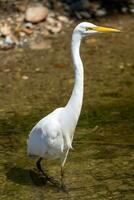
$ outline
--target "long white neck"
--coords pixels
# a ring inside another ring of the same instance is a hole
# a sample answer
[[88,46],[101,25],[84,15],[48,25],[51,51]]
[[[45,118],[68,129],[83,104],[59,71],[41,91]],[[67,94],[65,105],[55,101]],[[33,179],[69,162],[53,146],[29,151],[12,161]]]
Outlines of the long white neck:
[[83,84],[84,80],[83,65],[80,56],[80,49],[81,37],[78,33],[74,31],[72,36],[71,49],[73,63],[75,76],[75,81],[73,90],[70,98],[66,106],[66,108],[67,108],[72,111],[73,114],[75,114],[75,118],[77,123],[79,117],[82,105],[83,97]]

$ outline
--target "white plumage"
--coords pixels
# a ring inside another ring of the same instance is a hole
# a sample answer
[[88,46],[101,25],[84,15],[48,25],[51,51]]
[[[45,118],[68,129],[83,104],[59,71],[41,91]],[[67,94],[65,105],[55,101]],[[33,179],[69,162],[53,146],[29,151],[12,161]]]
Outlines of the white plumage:
[[[100,32],[118,32],[117,29],[108,28],[97,26],[91,23],[83,22],[76,26],[73,32],[72,37],[71,47],[72,57],[75,75],[75,82],[73,90],[70,98],[66,106],[55,110],[51,113],[42,119],[35,125],[30,134],[27,142],[28,146],[28,155],[34,155],[38,156],[42,158],[48,157],[53,159],[57,158],[61,158],[61,175],[63,178],[63,168],[70,148],[72,148],[72,144],[74,133],[80,113],[82,105],[83,97],[83,82],[84,77],[83,70],[83,65],[81,60],[79,51],[80,47],[81,39],[86,36],[94,34]],[[40,164],[41,159],[37,163],[38,170],[42,171]]]

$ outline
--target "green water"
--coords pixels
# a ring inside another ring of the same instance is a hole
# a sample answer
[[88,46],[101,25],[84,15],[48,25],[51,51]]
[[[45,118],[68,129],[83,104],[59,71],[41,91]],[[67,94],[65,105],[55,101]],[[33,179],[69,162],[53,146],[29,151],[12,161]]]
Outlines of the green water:
[[[76,132],[76,136],[73,144],[74,150],[70,152],[65,168],[65,182],[70,192],[67,194],[55,187],[48,184],[44,186],[36,173],[34,183],[30,176],[29,170],[34,168],[34,160],[28,160],[26,153],[26,142],[27,134],[31,127],[41,114],[37,112],[35,117],[33,113],[26,116],[15,115],[7,120],[0,120],[1,127],[0,132],[5,134],[1,134],[1,177],[2,199],[43,199],[60,199],[64,198],[75,199],[79,197],[81,199],[120,199],[132,199],[133,195],[134,171],[133,167],[134,149],[134,138],[133,134],[134,126],[132,109],[134,104],[127,106],[126,108],[124,104],[124,110],[119,107],[114,107],[113,111],[121,114],[118,116],[112,114],[112,120],[110,120],[111,112],[110,114],[111,108],[107,107],[96,111],[96,108],[92,108],[92,111],[88,112],[82,114],[81,119]],[[49,173],[58,180],[59,172],[59,163],[46,161],[45,163]],[[92,128],[96,123],[97,128]],[[130,111],[132,115],[129,115]]]
[[[102,21],[103,23],[120,24],[122,19],[124,23],[123,28],[129,27],[130,31],[127,38],[123,32],[122,35],[102,36],[96,39],[96,42],[90,45],[85,42],[82,46],[82,52],[85,68],[85,91],[83,107],[80,119],[76,130],[73,144],[74,150],[70,151],[65,167],[65,184],[68,189],[68,193],[61,190],[56,186],[48,183],[44,185],[42,179],[35,169],[35,160],[27,158],[26,149],[26,140],[30,130],[39,119],[57,107],[63,106],[69,97],[73,84],[73,77],[70,59],[69,46],[70,30],[65,34],[53,39],[53,48],[49,50],[37,51],[18,50],[6,52],[0,52],[1,63],[0,78],[1,105],[0,112],[0,152],[1,156],[0,163],[0,174],[1,200],[28,200],[61,199],[102,200],[110,199],[117,200],[130,200],[134,199],[134,169],[133,165],[134,155],[134,94],[133,87],[134,83],[133,74],[134,76],[133,60],[134,50],[129,51],[132,41],[133,20],[129,17]],[[60,176],[60,167],[58,161],[43,160],[43,167],[48,170],[48,174],[58,180]],[[30,79],[26,80],[21,79],[23,75],[27,75]],[[120,68],[122,61],[124,64],[124,69]],[[64,39],[66,43],[60,43]],[[63,47],[58,51],[59,46]],[[3,71],[9,68],[8,72]],[[30,171],[33,172],[31,178]],[[53,59],[51,55],[55,55]]]

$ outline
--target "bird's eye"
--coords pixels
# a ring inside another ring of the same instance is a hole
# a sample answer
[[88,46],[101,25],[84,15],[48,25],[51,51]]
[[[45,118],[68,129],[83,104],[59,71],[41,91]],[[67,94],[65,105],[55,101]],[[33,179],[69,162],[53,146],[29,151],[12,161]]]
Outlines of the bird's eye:
[[86,27],[86,29],[85,27],[86,31],[92,30],[92,27]]

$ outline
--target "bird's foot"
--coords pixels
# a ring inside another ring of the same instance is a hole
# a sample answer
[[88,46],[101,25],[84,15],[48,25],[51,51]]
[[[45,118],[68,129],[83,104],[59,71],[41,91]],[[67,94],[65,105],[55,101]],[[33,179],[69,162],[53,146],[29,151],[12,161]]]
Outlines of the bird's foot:
[[51,177],[47,175],[46,180],[47,178],[47,182],[49,182],[52,186],[56,187],[60,192],[60,190],[66,193],[68,193],[68,189],[64,183],[62,182],[60,182],[52,177]]
[[[44,185],[48,184],[46,183],[48,182],[53,186],[57,188],[58,190],[62,190],[64,192],[68,193],[68,189],[67,188],[63,182],[63,181],[62,179],[60,183],[58,180],[56,180],[52,177],[47,174],[45,170],[45,172],[41,169],[34,168],[33,171],[37,176],[38,173],[38,178],[40,179],[42,184]],[[30,175],[32,175],[31,172]],[[35,183],[35,180],[34,181]]]
[[59,187],[60,183],[52,177],[47,174],[46,172],[42,171],[38,171],[39,174],[41,178],[43,178],[45,182],[45,185],[48,181],[51,185],[57,186],[55,187]]
[[34,185],[40,186],[45,185],[46,185],[47,181],[47,180],[44,176],[43,177],[41,173],[40,175],[37,170],[33,169],[35,170],[31,170],[30,169],[29,174]]
[[60,183],[58,183],[60,182],[54,179],[54,178],[49,176],[48,178],[48,182],[54,186],[57,186],[55,187],[59,188]]
[[64,183],[62,182],[61,181],[60,186],[61,190],[66,193],[68,193],[68,189]]

